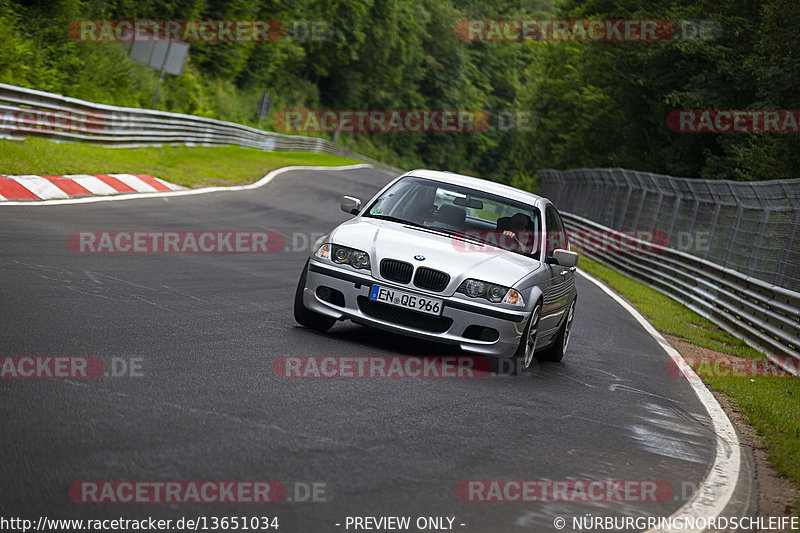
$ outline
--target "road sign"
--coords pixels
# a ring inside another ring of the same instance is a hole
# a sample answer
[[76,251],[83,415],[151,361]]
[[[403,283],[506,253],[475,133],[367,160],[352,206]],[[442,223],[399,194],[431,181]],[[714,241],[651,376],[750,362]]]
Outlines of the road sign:
[[152,108],[155,108],[161,84],[165,73],[178,76],[182,74],[183,69],[190,45],[184,42],[161,39],[151,35],[143,40],[133,39],[130,49],[130,56],[133,61],[141,65],[161,71],[153,101]]
[[264,116],[268,116],[271,105],[271,100],[268,92],[265,92],[261,98],[258,103],[258,109],[259,119],[258,128],[261,129],[262,120]]

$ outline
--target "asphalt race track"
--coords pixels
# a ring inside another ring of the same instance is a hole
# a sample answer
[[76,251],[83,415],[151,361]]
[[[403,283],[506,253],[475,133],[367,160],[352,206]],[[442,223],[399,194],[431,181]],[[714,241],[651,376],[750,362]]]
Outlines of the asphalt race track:
[[[597,515],[668,516],[680,508],[707,475],[718,445],[706,412],[687,382],[667,373],[667,357],[652,337],[602,290],[578,276],[579,297],[570,349],[562,364],[546,363],[520,377],[491,376],[480,379],[284,379],[276,376],[272,365],[279,356],[459,355],[456,348],[413,340],[343,321],[325,335],[296,326],[290,310],[298,277],[309,250],[303,241],[349,218],[337,206],[342,193],[367,199],[391,178],[373,169],[331,172],[293,171],[256,190],[164,198],[41,207],[0,206],[0,356],[95,356],[120,374],[88,379],[0,379],[1,420],[0,515],[32,518],[171,518],[207,516],[278,516],[281,532],[344,532],[347,516],[455,516],[454,530],[468,532],[549,530],[556,516]],[[274,504],[97,504],[72,502],[69,487],[80,480],[272,480],[288,487],[288,499]],[[67,238],[72,232],[120,230],[271,230],[284,235],[287,251],[263,254],[79,254],[68,249]],[[657,480],[670,484],[673,494],[657,502],[470,502],[460,500],[455,489],[464,480]],[[304,487],[318,483],[317,501],[306,501]]]

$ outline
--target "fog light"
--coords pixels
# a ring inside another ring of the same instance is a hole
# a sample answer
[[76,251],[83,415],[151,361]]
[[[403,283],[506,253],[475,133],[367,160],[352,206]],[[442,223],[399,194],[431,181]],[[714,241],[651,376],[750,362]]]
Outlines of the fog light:
[[323,286],[319,286],[316,291],[316,295],[322,300],[327,301],[329,301],[331,297],[331,291],[329,287]]

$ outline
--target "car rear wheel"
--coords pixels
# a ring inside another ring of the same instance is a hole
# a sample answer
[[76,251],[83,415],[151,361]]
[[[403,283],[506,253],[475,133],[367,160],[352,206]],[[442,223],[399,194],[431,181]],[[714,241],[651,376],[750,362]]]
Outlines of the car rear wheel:
[[572,301],[567,316],[554,344],[550,347],[540,352],[539,358],[544,361],[558,362],[562,360],[566,352],[570,337],[576,302],[576,300]]
[[327,331],[335,324],[336,319],[322,315],[306,308],[303,302],[303,296],[306,283],[309,261],[307,261],[300,278],[296,291],[294,305],[294,315],[296,322],[305,327],[323,332]]

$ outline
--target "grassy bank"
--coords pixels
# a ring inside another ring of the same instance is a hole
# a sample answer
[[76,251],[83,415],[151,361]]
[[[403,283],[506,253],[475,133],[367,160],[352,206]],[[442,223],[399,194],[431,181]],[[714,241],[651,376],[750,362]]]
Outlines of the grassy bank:
[[[767,449],[767,457],[779,473],[792,479],[795,483],[800,484],[800,378],[752,376],[742,377],[722,377],[705,375],[699,372],[708,386],[729,399],[741,412],[747,422],[762,436]],[[639,309],[661,333],[702,348],[734,356],[757,359],[765,359],[764,355],[716,326],[711,322],[664,295],[639,282],[632,280],[601,264],[582,256],[580,260],[580,268],[605,282]]]
[[300,152],[266,152],[258,149],[233,146],[200,147],[172,146],[123,149],[73,142],[58,143],[39,139],[28,139],[24,141],[0,140],[0,174],[14,175],[35,174],[41,175],[122,173],[149,174],[179,185],[190,187],[248,183],[258,180],[270,171],[280,167],[294,165],[339,166],[358,162],[350,159],[324,154]]

